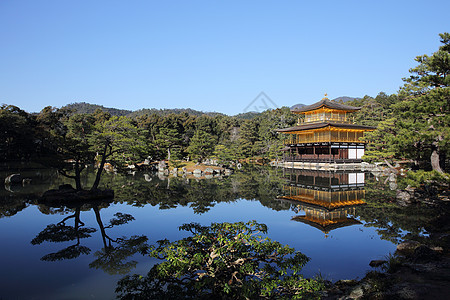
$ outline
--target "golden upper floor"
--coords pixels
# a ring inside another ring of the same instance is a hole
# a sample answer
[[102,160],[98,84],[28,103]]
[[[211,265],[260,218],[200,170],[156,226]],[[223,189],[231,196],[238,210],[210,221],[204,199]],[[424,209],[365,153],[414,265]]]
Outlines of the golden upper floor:
[[347,105],[332,101],[325,97],[320,101],[309,106],[298,107],[291,110],[295,114],[303,115],[305,118],[299,118],[297,125],[314,123],[329,122],[345,124],[352,124],[354,119],[351,113],[361,109],[360,108]]
[[347,105],[332,101],[325,97],[320,101],[309,106],[295,107],[291,109],[291,113],[302,115],[303,118],[298,120],[297,126],[276,130],[277,132],[286,133],[294,136],[289,137],[290,141],[286,141],[287,144],[291,144],[309,142],[362,142],[360,139],[365,131],[373,131],[375,127],[352,124],[354,119],[351,113],[360,110],[360,108]]

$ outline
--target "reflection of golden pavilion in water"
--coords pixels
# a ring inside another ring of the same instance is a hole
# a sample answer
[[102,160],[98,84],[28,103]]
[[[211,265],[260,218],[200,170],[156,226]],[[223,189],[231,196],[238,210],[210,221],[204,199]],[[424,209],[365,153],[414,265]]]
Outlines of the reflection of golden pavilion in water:
[[334,229],[355,224],[361,223],[348,215],[355,216],[355,206],[365,204],[363,200],[365,195],[364,186],[365,173],[339,173],[297,169],[285,169],[285,177],[289,179],[289,183],[284,186],[284,195],[279,198],[289,201],[296,206],[292,209],[297,213],[304,211],[305,215],[299,215],[292,218],[293,220],[302,222],[317,228],[327,234]]

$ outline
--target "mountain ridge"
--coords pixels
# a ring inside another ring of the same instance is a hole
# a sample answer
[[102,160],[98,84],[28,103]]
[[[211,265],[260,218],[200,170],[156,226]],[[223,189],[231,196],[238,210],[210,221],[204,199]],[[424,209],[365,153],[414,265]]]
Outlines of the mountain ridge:
[[[190,115],[197,116],[207,115],[213,117],[220,115],[226,116],[226,114],[215,112],[205,112],[196,110],[189,108],[160,109],[152,108],[144,108],[132,111],[130,110],[107,107],[101,105],[84,102],[74,102],[61,107],[73,110],[76,113],[94,113],[98,109],[109,113],[113,116],[123,116],[136,117],[147,114],[149,115],[154,114],[162,116],[173,114],[177,114],[186,113]],[[260,112],[248,112],[246,113],[241,113],[231,116],[240,119],[252,119],[261,114]],[[342,103],[359,99],[362,98],[343,96],[330,100]],[[307,105],[305,104],[299,103],[290,107],[290,109],[299,108]]]
[[[357,100],[362,98],[357,97],[341,96],[330,100],[332,101],[342,103],[349,102],[347,101],[352,101]],[[297,109],[308,105],[300,103],[299,103],[290,107],[291,110],[296,109],[297,107]]]
[[205,115],[211,116],[224,115],[223,113],[213,112],[205,112],[192,109],[188,108],[183,108],[167,109],[145,108],[133,111],[131,110],[121,109],[106,107],[102,105],[93,104],[85,102],[76,102],[61,107],[73,110],[77,113],[92,113],[99,109],[105,112],[109,113],[113,116],[123,116],[136,117],[142,115],[149,114],[147,115],[155,114],[163,116],[174,113],[174,114],[187,113],[190,115],[198,116]]

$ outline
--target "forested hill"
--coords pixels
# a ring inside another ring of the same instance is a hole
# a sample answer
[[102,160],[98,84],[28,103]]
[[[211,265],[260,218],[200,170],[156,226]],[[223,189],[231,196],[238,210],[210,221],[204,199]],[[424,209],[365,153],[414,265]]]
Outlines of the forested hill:
[[205,112],[194,110],[189,108],[185,109],[154,109],[156,108],[148,109],[142,109],[134,111],[112,108],[105,107],[101,105],[92,104],[84,102],[80,102],[76,103],[72,103],[63,107],[73,110],[77,113],[85,113],[89,114],[95,112],[97,109],[101,109],[102,111],[110,113],[113,116],[128,116],[133,118],[138,116],[147,114],[148,115],[156,114],[161,116],[165,116],[171,114],[179,114],[186,113],[190,115],[197,116],[207,115],[213,117],[220,115],[224,115],[222,113],[212,112]]
[[102,111],[107,112],[114,116],[124,116],[128,115],[132,113],[132,111],[128,110],[119,109],[113,108],[108,108],[100,105],[92,104],[84,102],[80,102],[76,103],[69,104],[63,107],[63,108],[67,108],[81,114],[89,114],[94,113],[97,109],[101,109]]
[[256,117],[262,113],[256,112],[247,112],[245,113],[241,113],[234,116],[235,117],[239,119],[246,120],[250,120]]
[[341,97],[337,97],[339,98],[332,99],[332,101],[343,103],[347,102],[348,101],[352,101],[357,100],[362,98],[353,97],[343,96]]
[[291,110],[296,109],[298,109],[307,105],[303,104],[296,104],[290,107]]
[[146,114],[149,115],[155,114],[159,115],[164,116],[171,114],[181,114],[186,113],[189,115],[198,116],[207,115],[213,117],[221,115],[225,115],[224,114],[216,112],[206,112],[194,110],[189,108],[185,109],[184,108],[166,109],[157,109],[153,108],[151,109],[141,109],[133,112],[128,115],[131,117],[135,117]]
[[[148,108],[140,109],[135,111],[113,108],[105,107],[101,105],[87,103],[85,102],[79,102],[75,103],[69,104],[63,107],[73,110],[77,113],[85,113],[89,114],[94,113],[97,109],[101,109],[102,111],[107,112],[113,116],[127,116],[133,118],[143,115],[147,114],[148,115],[157,114],[155,115],[165,116],[171,114],[181,114],[186,113],[193,116],[199,116],[206,115],[212,117],[223,115],[223,113],[213,112],[205,112],[187,108],[163,109]],[[262,113],[256,112],[248,112],[246,113],[241,113],[234,116],[238,119],[245,120],[250,120],[256,117]],[[344,96],[333,99],[333,101],[344,103],[344,102],[362,99],[351,97]],[[299,108],[306,105],[304,104],[297,104],[293,106],[292,105],[291,109],[295,108]]]
[[[350,101],[360,100],[362,98],[353,97],[343,96],[330,100],[335,102],[344,103]],[[296,104],[290,107],[291,111],[293,109],[300,108],[307,105],[303,104],[299,103],[300,104]]]

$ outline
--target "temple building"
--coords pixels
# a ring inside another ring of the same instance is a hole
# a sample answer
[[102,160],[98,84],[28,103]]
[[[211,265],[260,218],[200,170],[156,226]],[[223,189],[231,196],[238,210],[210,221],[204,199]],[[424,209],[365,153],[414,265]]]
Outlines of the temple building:
[[[290,169],[285,169],[285,178],[288,179],[288,184],[284,185],[284,193],[278,198],[291,203],[293,211],[300,215],[293,216],[292,220],[301,222],[319,229],[327,235],[331,230],[360,223],[355,217],[355,207],[365,204],[364,200],[365,194],[364,188],[365,174],[360,172],[359,173],[337,172],[327,172],[310,170]],[[304,214],[300,214],[303,210]]]
[[291,109],[292,113],[300,115],[296,126],[283,129],[276,130],[287,135],[285,142],[283,161],[288,162],[340,164],[347,163],[361,163],[361,158],[364,154],[365,148],[365,143],[360,139],[366,131],[374,131],[374,127],[359,125],[353,123],[351,113],[360,110],[360,108],[342,104],[330,100],[326,96],[320,101],[311,105]]

